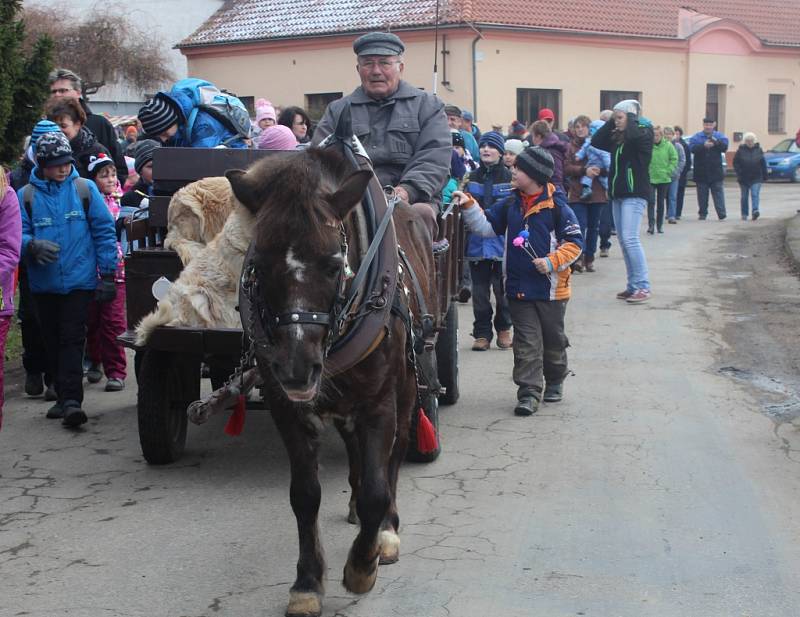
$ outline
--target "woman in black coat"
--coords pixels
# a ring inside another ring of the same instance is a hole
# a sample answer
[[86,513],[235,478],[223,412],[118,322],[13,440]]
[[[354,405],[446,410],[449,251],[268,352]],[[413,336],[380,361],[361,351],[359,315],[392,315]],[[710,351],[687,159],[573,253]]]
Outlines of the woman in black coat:
[[758,220],[760,214],[759,207],[759,200],[761,185],[767,178],[767,166],[763,151],[757,142],[756,137],[751,131],[744,135],[743,143],[739,148],[734,157],[733,164],[741,191],[741,214],[742,220],[747,220],[749,212],[749,200],[752,195],[752,221]]

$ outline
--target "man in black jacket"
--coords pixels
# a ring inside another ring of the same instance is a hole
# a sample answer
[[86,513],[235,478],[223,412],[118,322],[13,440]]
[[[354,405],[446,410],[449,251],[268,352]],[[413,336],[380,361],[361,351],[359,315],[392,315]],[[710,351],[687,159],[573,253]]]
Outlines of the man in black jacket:
[[128,172],[127,166],[124,155],[120,149],[114,128],[104,116],[92,113],[82,96],[82,82],[78,75],[68,69],[58,68],[52,71],[49,76],[50,90],[51,97],[62,97],[78,99],[85,112],[87,117],[85,125],[95,136],[98,142],[107,148],[113,158],[117,172],[117,176],[121,184],[124,185]]

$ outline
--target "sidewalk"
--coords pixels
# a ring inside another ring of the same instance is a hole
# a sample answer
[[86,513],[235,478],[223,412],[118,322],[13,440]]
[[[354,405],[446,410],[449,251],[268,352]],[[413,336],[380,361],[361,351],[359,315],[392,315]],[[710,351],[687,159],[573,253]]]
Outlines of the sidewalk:
[[796,268],[800,270],[800,212],[788,221],[785,240],[786,252]]

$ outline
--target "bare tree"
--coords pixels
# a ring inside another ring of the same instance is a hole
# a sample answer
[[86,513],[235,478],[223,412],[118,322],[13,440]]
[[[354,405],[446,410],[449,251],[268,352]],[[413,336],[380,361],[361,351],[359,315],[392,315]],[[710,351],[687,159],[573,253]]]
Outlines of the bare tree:
[[108,15],[106,10],[90,10],[91,19],[82,20],[66,13],[61,9],[30,7],[25,9],[26,32],[31,41],[43,34],[51,36],[55,43],[53,54],[56,65],[71,69],[83,78],[83,95],[96,93],[104,85],[126,81],[134,88],[143,91],[156,89],[161,85],[175,79],[169,67],[163,42],[151,33],[146,33],[127,20],[122,13]]

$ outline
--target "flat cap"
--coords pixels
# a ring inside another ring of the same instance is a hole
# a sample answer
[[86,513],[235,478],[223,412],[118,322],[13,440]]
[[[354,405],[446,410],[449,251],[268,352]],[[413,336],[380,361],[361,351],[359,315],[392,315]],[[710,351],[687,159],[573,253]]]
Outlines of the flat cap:
[[392,33],[384,32],[373,32],[363,35],[354,41],[353,46],[354,51],[358,56],[367,55],[376,55],[389,56],[400,55],[405,51],[405,47],[401,39]]

